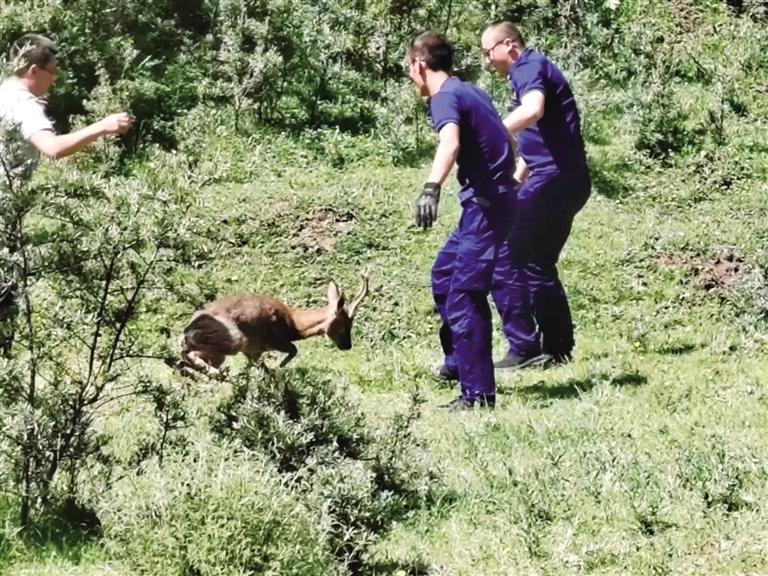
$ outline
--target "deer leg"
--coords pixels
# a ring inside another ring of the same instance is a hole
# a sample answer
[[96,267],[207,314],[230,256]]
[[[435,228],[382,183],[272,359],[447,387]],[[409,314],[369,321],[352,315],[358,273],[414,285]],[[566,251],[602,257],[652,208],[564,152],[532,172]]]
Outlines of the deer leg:
[[287,353],[287,356],[283,359],[279,365],[279,367],[284,367],[296,356],[298,351],[296,347],[292,342],[289,342],[277,349],[279,351]]
[[212,367],[212,371],[215,375],[215,379],[221,380],[225,378],[228,374],[228,369],[220,369],[221,365],[222,365],[226,358],[226,354],[217,351],[217,352],[209,354],[208,359],[208,364]]
[[247,368],[249,371],[252,367],[257,366],[261,367],[264,371],[269,372],[265,362],[261,359],[262,353],[260,352],[255,352],[247,353],[249,352],[244,352],[247,359]]
[[191,350],[183,352],[183,359],[188,366],[212,378],[218,378],[222,373],[217,368],[223,363],[224,355],[207,355],[198,351]]
[[201,376],[190,364],[183,360],[179,360],[174,367],[174,371],[180,375],[194,380],[198,380]]

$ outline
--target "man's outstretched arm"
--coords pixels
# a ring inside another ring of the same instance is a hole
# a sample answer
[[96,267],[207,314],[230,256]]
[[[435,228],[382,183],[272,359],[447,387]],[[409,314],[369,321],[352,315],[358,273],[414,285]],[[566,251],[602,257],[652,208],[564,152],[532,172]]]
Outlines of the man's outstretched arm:
[[123,112],[110,115],[101,120],[74,132],[59,135],[50,130],[41,130],[30,136],[30,142],[43,154],[51,158],[56,159],[67,157],[81,150],[100,138],[104,136],[124,133],[133,125],[133,118],[128,114]]

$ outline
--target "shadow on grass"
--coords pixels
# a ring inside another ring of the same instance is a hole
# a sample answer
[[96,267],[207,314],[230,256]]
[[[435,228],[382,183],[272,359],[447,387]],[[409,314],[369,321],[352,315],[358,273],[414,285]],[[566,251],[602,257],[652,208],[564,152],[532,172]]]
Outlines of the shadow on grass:
[[656,353],[666,355],[681,355],[693,352],[704,347],[699,344],[683,343],[685,344],[671,344],[659,347],[654,350]]
[[561,382],[550,382],[540,381],[528,386],[520,387],[502,387],[499,392],[513,394],[537,401],[546,401],[577,398],[587,393],[600,383],[618,387],[637,387],[647,383],[647,376],[635,371],[616,374],[603,372],[591,374],[584,378],[570,378]]
[[630,196],[633,192],[632,188],[624,181],[618,170],[614,167],[601,165],[599,163],[591,165],[590,174],[592,181],[593,191],[597,194],[612,200],[621,199]]
[[366,565],[359,573],[363,576],[427,576],[430,572],[430,567],[429,563],[422,559],[410,561],[388,561],[374,562]]
[[25,530],[19,532],[19,537],[24,546],[30,551],[39,551],[43,556],[51,552],[45,552],[55,550],[58,556],[74,564],[79,564],[86,549],[102,536],[101,523],[93,510],[68,498],[59,503],[53,504],[42,516],[38,518]]

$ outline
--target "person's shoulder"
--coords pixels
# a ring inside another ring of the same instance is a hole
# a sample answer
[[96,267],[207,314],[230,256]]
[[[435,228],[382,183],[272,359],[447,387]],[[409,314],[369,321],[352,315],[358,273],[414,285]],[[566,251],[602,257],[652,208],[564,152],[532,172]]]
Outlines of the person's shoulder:
[[546,65],[551,63],[551,60],[542,52],[530,48],[525,51],[524,55],[518,63],[518,68],[541,68]]
[[6,78],[0,82],[0,100],[6,100],[16,93],[17,90],[14,82],[10,78]]
[[0,117],[6,118],[10,113],[10,111],[15,105],[18,100],[18,91],[13,80],[9,78],[0,82]]
[[440,88],[438,94],[450,95],[454,94],[459,93],[465,89],[465,83],[459,78],[455,76],[451,76],[447,78]]
[[21,94],[25,91],[23,87],[14,77],[9,77],[4,79],[0,83],[0,93],[5,95],[9,95],[13,94],[16,95]]
[[456,106],[461,99],[461,95],[465,89],[461,80],[453,76],[451,76],[442,84],[438,92],[430,99],[433,106],[443,107],[447,106],[452,107]]
[[543,69],[545,69],[551,72],[562,74],[562,71],[556,63],[547,55],[542,52],[533,50],[532,54],[530,59],[532,64]]
[[13,78],[6,78],[0,85],[0,102],[4,103],[6,106],[15,105],[28,102],[42,106],[42,102],[20,83]]
[[0,118],[6,128],[11,127],[19,132],[27,141],[33,134],[42,130],[54,130],[53,124],[46,114],[44,101],[32,94],[22,83],[11,78],[0,84]]
[[445,93],[457,97],[469,97],[481,95],[490,97],[487,92],[477,85],[469,81],[461,79],[457,77],[452,77],[453,81],[445,84]]
[[512,73],[512,81],[514,86],[522,86],[539,83],[559,72],[559,70],[556,66],[545,54],[539,51],[527,48],[524,57],[520,58]]

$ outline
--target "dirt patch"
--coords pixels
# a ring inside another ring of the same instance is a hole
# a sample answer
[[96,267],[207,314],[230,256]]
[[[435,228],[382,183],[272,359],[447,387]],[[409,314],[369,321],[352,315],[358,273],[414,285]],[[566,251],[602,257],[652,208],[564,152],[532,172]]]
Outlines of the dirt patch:
[[731,288],[741,280],[745,273],[745,264],[742,258],[738,256],[731,251],[725,251],[717,256],[714,261],[704,266],[700,272],[700,277],[706,290],[712,290],[718,288]]
[[354,227],[354,215],[350,212],[338,213],[328,208],[317,208],[311,210],[299,223],[297,235],[298,244],[303,250],[313,253],[332,253],[335,249],[335,243],[339,236],[349,232]]
[[690,0],[669,0],[668,5],[670,11],[676,18],[680,26],[679,30],[686,34],[695,33],[702,28],[702,9]]
[[698,284],[706,291],[731,289],[743,278],[747,270],[744,260],[730,248],[722,248],[714,256],[707,260],[699,256],[689,253],[677,253],[660,255],[657,259],[657,264],[662,267],[681,267],[689,271]]

